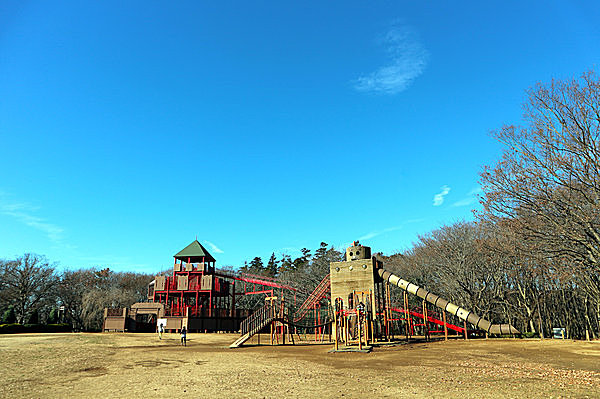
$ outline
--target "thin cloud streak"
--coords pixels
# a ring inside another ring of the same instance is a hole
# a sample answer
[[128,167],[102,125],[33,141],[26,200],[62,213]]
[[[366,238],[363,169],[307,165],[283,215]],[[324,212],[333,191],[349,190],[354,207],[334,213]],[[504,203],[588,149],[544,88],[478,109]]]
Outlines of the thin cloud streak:
[[477,200],[479,195],[482,191],[483,190],[479,187],[473,189],[468,193],[466,197],[452,204],[452,207],[460,207],[467,206],[472,204]]
[[358,238],[359,241],[364,240],[368,240],[377,236],[390,232],[400,230],[409,224],[422,222],[425,219],[412,219],[405,222],[400,225],[387,228],[381,230],[375,231],[370,232]]
[[91,267],[99,268],[110,267],[122,269],[123,268],[130,271],[133,269],[137,270],[142,269],[153,269],[149,264],[136,263],[132,261],[130,257],[123,257],[108,255],[105,256],[83,256],[77,258],[83,263],[90,263],[95,265]]
[[442,191],[434,196],[433,201],[433,206],[440,206],[444,203],[445,197],[449,193],[451,189],[449,186],[445,185],[441,187]]
[[399,230],[403,228],[403,225],[399,225],[401,226],[396,226],[377,231],[373,231],[366,234],[358,238],[359,241],[364,240],[368,240],[375,237],[388,232]]
[[213,252],[221,254],[225,252],[219,248],[213,243],[209,241],[204,241],[204,243],[208,245],[212,250]]
[[407,27],[395,27],[388,32],[383,41],[387,52],[390,56],[390,61],[388,65],[383,66],[367,75],[360,77],[354,82],[354,87],[357,91],[366,92],[372,92],[389,95],[393,95],[401,92],[408,88],[412,81],[422,74],[425,69],[429,58],[429,54],[418,39],[416,34],[412,30]]
[[44,219],[33,214],[40,207],[35,207],[25,203],[12,203],[4,202],[4,194],[0,192],[0,213],[12,217],[19,222],[42,232],[45,233],[50,240],[58,244],[62,243],[62,236],[64,229],[57,225],[48,222]]
[[451,207],[461,207],[470,205],[475,202],[475,198],[471,197],[470,197],[457,201],[451,205],[453,206]]

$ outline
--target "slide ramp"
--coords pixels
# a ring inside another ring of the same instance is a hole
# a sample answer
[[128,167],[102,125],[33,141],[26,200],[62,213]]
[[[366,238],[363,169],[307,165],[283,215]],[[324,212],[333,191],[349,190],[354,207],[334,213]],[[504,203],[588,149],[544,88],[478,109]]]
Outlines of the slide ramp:
[[380,268],[377,273],[386,281],[393,285],[397,286],[403,290],[424,300],[443,310],[448,312],[472,324],[477,328],[493,334],[517,334],[521,333],[516,328],[509,324],[493,324],[489,321],[468,310],[458,306],[421,287],[402,279],[390,272]]

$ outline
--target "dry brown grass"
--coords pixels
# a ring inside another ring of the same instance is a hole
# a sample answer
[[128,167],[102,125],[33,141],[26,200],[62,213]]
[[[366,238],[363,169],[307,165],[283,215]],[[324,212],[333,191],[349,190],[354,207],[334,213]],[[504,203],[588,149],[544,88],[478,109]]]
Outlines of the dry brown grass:
[[415,397],[438,398],[511,398],[600,397],[600,342],[587,342],[523,340],[479,340],[424,343],[376,348],[372,353],[327,353],[331,345],[285,346],[253,346],[231,350],[226,347],[238,336],[227,334],[190,334],[188,347],[180,347],[177,334],[167,334],[161,342],[154,334],[116,334],[33,334],[0,336],[0,352],[4,366],[0,379],[0,396],[8,398],[186,397],[195,398],[329,398],[350,397],[392,398]]

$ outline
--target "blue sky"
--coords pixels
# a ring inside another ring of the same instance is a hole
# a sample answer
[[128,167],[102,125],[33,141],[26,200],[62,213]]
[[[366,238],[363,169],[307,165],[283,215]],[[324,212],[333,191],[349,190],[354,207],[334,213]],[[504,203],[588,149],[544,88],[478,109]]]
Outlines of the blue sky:
[[317,248],[321,240],[340,248],[357,239],[387,254],[408,248],[419,236],[441,225],[472,216],[481,168],[499,158],[501,148],[488,134],[505,123],[519,123],[526,89],[538,81],[575,76],[600,64],[600,6],[596,1],[380,2],[176,2],[84,2],[24,1],[0,3],[0,257],[9,258],[28,252],[43,254],[63,268],[98,267],[145,272],[161,271],[172,263],[172,255],[198,237],[221,264],[239,266],[253,257],[285,252],[295,257],[301,247]]

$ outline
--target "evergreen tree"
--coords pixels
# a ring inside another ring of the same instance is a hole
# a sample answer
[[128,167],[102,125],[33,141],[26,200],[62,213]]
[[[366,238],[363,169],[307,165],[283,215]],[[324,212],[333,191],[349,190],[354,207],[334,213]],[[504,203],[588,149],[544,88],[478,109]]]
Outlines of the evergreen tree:
[[293,263],[294,263],[294,269],[300,271],[306,270],[309,265],[311,257],[310,251],[306,248],[302,248],[301,250],[302,254],[303,255],[295,259]]
[[58,309],[53,307],[49,314],[47,322],[49,324],[57,324],[58,322]]
[[316,251],[310,266],[310,274],[317,279],[321,279],[329,273],[330,263],[335,262],[341,261],[343,257],[342,253],[336,250],[332,246],[328,248],[328,244],[324,242],[321,242],[320,247]]
[[4,313],[2,317],[2,323],[5,324],[9,324],[16,323],[16,314],[13,306],[11,305]]
[[291,272],[295,270],[294,268],[294,264],[290,256],[286,254],[282,254],[282,257],[280,261],[278,261],[280,265],[278,270],[278,274],[281,275],[282,273]]
[[265,270],[264,269],[263,262],[261,258],[262,257],[255,257],[250,263],[249,269],[250,273],[259,275],[263,274]]
[[273,252],[267,264],[266,268],[266,272],[268,276],[272,277],[276,277],[278,270],[278,261],[276,260],[275,253]]
[[315,252],[315,254],[314,258],[317,259],[324,258],[328,251],[328,244],[324,242],[322,242],[321,241],[320,246]]
[[38,324],[39,322],[39,313],[37,309],[34,309],[30,314],[27,320],[27,324]]

